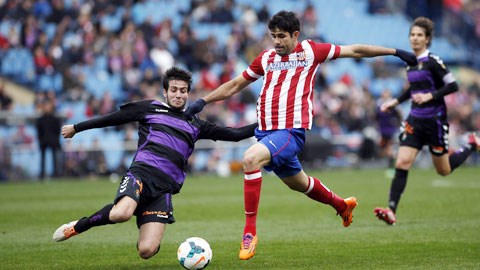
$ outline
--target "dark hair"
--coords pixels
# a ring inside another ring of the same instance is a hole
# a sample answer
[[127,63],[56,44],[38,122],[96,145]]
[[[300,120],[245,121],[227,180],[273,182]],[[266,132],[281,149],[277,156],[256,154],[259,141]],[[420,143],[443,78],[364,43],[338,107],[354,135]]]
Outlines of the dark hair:
[[169,82],[172,80],[179,80],[187,82],[188,86],[188,91],[189,93],[191,88],[192,82],[192,77],[191,73],[178,67],[170,67],[165,73],[163,77],[163,88],[168,91],[169,86]]
[[428,18],[424,17],[419,17],[415,19],[410,28],[410,33],[414,26],[420,27],[420,28],[424,29],[425,34],[428,39],[429,37],[429,40],[427,44],[427,47],[430,47],[432,43],[433,34],[434,30],[434,22]]
[[300,22],[298,18],[296,16],[294,12],[291,12],[283,10],[272,16],[268,23],[268,27],[270,31],[272,31],[276,29],[290,33],[292,36],[295,31],[300,31]]

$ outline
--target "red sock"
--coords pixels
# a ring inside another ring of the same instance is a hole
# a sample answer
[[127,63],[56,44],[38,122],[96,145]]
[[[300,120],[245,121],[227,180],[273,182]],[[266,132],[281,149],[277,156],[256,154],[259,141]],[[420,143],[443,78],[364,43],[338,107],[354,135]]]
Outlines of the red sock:
[[307,189],[304,193],[310,198],[319,202],[330,205],[337,210],[337,213],[341,213],[347,208],[346,204],[342,198],[338,196],[321,183],[321,181],[313,177],[309,176],[309,184]]
[[260,170],[255,170],[257,171],[245,172],[244,177],[244,202],[246,221],[244,229],[244,234],[249,233],[256,236],[256,220],[259,202],[260,196],[261,187],[262,179],[262,175]]

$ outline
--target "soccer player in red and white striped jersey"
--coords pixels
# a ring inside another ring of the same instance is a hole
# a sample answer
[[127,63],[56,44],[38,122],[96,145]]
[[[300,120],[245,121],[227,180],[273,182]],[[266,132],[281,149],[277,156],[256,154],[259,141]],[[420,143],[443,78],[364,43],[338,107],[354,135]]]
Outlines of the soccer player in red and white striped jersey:
[[243,73],[190,105],[184,113],[189,117],[200,112],[206,104],[225,99],[237,93],[254,81],[263,76],[263,86],[257,101],[257,119],[259,125],[255,133],[258,142],[245,151],[243,160],[244,180],[244,197],[246,221],[239,257],[244,260],[253,257],[257,245],[256,220],[259,202],[262,178],[261,168],[274,172],[287,186],[293,190],[305,193],[308,197],[322,203],[331,205],[342,218],[344,227],[348,227],[352,221],[352,212],[357,204],[355,197],[344,199],[338,196],[322,184],[320,180],[306,174],[303,170],[297,156],[302,149],[305,142],[305,131],[311,128],[313,113],[313,92],[316,72],[320,64],[338,58],[355,58],[394,55],[411,65],[416,65],[416,57],[411,53],[398,49],[361,44],[342,46],[326,43],[318,43],[311,40],[299,41],[300,29],[300,21],[293,12],[281,11],[269,19],[268,26],[274,47],[259,54]]

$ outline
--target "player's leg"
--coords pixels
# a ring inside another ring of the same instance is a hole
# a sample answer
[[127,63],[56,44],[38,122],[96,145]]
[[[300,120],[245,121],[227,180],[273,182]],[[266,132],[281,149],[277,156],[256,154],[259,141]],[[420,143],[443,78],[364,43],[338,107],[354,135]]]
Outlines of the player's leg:
[[160,249],[160,245],[166,228],[166,224],[171,224],[175,222],[173,215],[172,193],[163,193],[158,196],[145,198],[144,196],[136,209],[135,214],[137,217],[137,226],[139,229],[139,235],[137,244],[137,248],[139,256],[144,259],[148,259],[155,255]]
[[396,222],[396,215],[395,215],[398,204],[406,186],[409,170],[413,164],[419,152],[425,144],[429,143],[424,139],[427,138],[431,135],[424,132],[427,130],[437,130],[435,127],[431,128],[432,123],[420,121],[410,116],[402,123],[401,132],[398,137],[400,146],[397,153],[394,176],[391,183],[388,204],[388,208],[382,208],[378,207],[374,209],[374,213],[379,219],[384,221],[390,225],[394,225]]
[[468,134],[468,144],[472,146],[471,147],[472,151],[480,152],[480,138],[476,133],[472,132],[473,133]]
[[416,148],[408,146],[400,146],[398,152],[397,156],[395,173],[391,184],[388,203],[388,208],[383,208],[377,207],[374,211],[375,215],[381,220],[385,221],[388,225],[394,225],[396,222],[396,217],[395,215],[398,204],[406,186],[408,175],[409,170],[413,164],[419,152],[420,151]]
[[[476,151],[479,146],[480,142],[480,138],[473,133],[468,134],[468,140],[467,144],[463,146],[458,149],[452,154],[448,155],[448,147],[441,155],[435,151],[436,147],[430,147],[430,151],[432,155],[432,160],[438,174],[444,176],[451,174],[454,170],[464,163],[471,154]],[[442,138],[441,142],[446,142]]]
[[[462,147],[450,155],[449,154],[449,125],[446,118],[441,118],[431,122],[429,130],[437,130],[442,132],[431,132],[427,138],[430,152],[432,156],[432,160],[438,174],[444,176],[448,175],[465,161],[475,148],[474,146],[475,140],[468,144]],[[470,134],[469,139],[470,140],[472,134]],[[475,137],[473,133],[473,138]]]
[[150,222],[145,224],[141,225],[139,232],[139,236],[137,244],[137,249],[140,257],[144,259],[148,259],[155,255],[160,250],[160,246],[166,227],[165,223],[154,222]]
[[[290,189],[302,192],[312,199],[325,204],[332,206],[343,219],[343,224],[346,228],[351,224],[353,215],[353,210],[357,205],[357,201],[355,197],[344,199],[340,197],[323,184],[319,179],[307,175],[302,169],[297,175],[287,176],[281,178],[282,180]],[[277,174],[281,174],[281,172],[276,171]],[[297,158],[298,166],[300,165]]]
[[345,216],[344,222],[344,226],[349,226],[351,222],[351,211],[357,205],[355,197],[346,201],[338,196],[321,183],[321,181],[313,177],[309,176],[304,172],[298,159],[297,154],[302,150],[305,140],[305,130],[301,129],[294,129],[292,130],[286,130],[281,132],[277,132],[269,137],[267,141],[263,138],[261,142],[267,146],[272,154],[270,165],[277,176],[291,189],[296,191],[305,193],[310,198],[323,203],[328,204],[335,208],[342,218]]
[[415,148],[407,146],[400,146],[395,167],[395,175],[392,181],[390,192],[389,207],[395,212],[396,209],[401,196],[405,189],[408,176],[408,172],[412,166],[419,152],[419,150]]
[[72,221],[61,226],[53,233],[53,240],[57,242],[66,240],[73,236],[86,231],[93,227],[124,222],[130,219],[133,215],[138,203],[142,188],[142,183],[131,174],[127,173],[122,180],[118,189],[114,204],[108,204],[88,217],[84,217],[78,220]]
[[245,223],[241,246],[239,256],[240,259],[248,259],[254,256],[257,241],[256,230],[256,221],[260,197],[262,179],[261,168],[270,162],[270,153],[268,148],[264,144],[256,143],[246,150],[243,160],[244,180],[244,199]]

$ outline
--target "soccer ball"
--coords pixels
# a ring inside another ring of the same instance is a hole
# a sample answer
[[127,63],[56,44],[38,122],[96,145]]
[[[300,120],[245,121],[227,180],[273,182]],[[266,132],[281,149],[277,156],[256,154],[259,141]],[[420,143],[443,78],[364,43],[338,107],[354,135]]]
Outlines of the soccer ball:
[[210,246],[208,242],[202,238],[196,237],[190,237],[180,244],[177,253],[178,260],[181,265],[186,269],[191,270],[203,269],[207,267],[210,262],[212,258],[212,251]]

